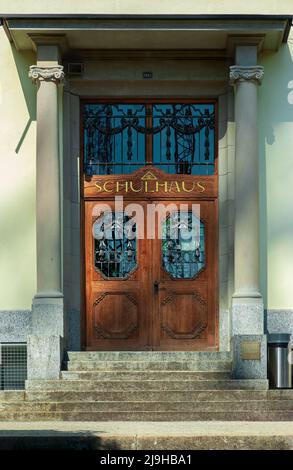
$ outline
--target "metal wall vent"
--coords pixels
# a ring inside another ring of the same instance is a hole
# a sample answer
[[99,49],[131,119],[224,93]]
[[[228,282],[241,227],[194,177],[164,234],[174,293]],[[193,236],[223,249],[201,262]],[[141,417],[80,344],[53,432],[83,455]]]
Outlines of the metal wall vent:
[[0,343],[0,390],[21,390],[25,388],[25,381],[27,378],[27,345],[24,343]]
[[84,70],[84,64],[82,63],[67,63],[66,66],[66,71],[68,75],[75,76],[80,76],[83,74]]

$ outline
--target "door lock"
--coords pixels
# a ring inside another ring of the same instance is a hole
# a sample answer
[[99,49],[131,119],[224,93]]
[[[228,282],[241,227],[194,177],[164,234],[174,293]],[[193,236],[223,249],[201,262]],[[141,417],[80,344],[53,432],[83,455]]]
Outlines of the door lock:
[[157,281],[154,281],[154,288],[155,292],[158,292],[159,290],[159,283],[160,285],[159,281],[155,280]]

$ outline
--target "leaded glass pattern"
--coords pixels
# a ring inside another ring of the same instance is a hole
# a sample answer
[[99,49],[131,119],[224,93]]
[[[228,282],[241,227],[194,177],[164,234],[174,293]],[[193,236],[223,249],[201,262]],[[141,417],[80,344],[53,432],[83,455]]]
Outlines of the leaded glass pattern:
[[215,171],[215,103],[127,104],[108,104],[90,103],[84,105],[83,118],[84,173],[89,176],[95,175],[128,174],[144,166],[148,163],[162,169],[167,173],[176,174],[213,175]]
[[178,279],[192,279],[205,267],[205,241],[204,224],[192,211],[187,212],[175,212],[170,214],[165,220],[162,225],[162,265],[164,270],[172,277]]
[[132,222],[131,218],[123,213],[118,213],[106,212],[97,219],[94,224],[93,231],[95,240],[94,247],[94,260],[95,268],[101,272],[105,278],[113,278],[126,279],[131,272],[137,267],[137,251],[136,228],[136,224]]

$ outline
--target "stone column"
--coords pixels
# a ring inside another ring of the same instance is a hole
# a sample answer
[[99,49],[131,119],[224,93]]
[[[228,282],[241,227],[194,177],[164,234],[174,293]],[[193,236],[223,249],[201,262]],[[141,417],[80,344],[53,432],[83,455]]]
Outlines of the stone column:
[[235,85],[236,160],[235,169],[235,249],[234,255],[235,269],[234,299],[241,299],[246,302],[252,299],[262,299],[259,290],[259,220],[258,163],[258,133],[257,88],[263,76],[263,68],[258,66],[231,66],[230,71],[231,83]]
[[[234,244],[234,293],[232,301],[232,328],[234,357],[233,358],[233,373],[236,378],[266,378],[266,345],[263,337],[264,329],[264,313],[263,302],[259,287],[259,208],[258,169],[259,165],[258,156],[258,112],[257,91],[264,74],[263,67],[257,65],[253,62],[256,57],[256,47],[240,47],[236,53],[237,65],[230,67],[230,83],[235,86],[235,119],[236,131],[235,146],[236,150],[235,173],[235,221]],[[248,64],[252,58],[252,65]],[[251,356],[251,359],[244,359]]]
[[59,159],[58,112],[57,85],[64,79],[63,66],[41,67],[33,64],[30,68],[29,76],[38,87],[37,96],[37,161],[36,168],[37,216],[37,293],[35,298],[62,298],[61,269],[61,221],[60,182]]
[[59,53],[58,46],[51,45],[38,47],[37,64],[30,67],[29,76],[37,86],[37,147],[36,170],[36,205],[37,255],[37,291],[33,300],[32,311],[32,333],[28,341],[28,378],[55,378],[59,376],[62,349],[61,345],[64,335],[64,317],[61,260],[62,247],[61,232],[61,204],[60,181],[59,140],[58,92],[57,88],[64,78],[63,66],[59,64]]

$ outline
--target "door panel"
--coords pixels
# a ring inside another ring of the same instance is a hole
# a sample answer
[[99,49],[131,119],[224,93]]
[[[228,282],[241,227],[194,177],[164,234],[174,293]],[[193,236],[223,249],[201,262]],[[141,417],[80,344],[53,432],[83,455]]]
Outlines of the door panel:
[[[150,273],[146,265],[146,258],[147,240],[140,239],[136,240],[135,254],[136,260],[130,271],[120,268],[123,262],[122,255],[127,255],[127,243],[111,251],[106,249],[107,255],[104,255],[100,245],[94,237],[93,232],[93,227],[98,218],[100,204],[92,201],[86,201],[85,213],[86,233],[85,240],[86,262],[86,331],[87,349],[123,350],[148,349],[150,329],[148,312],[151,308],[146,302],[150,284]],[[114,204],[109,201],[108,206],[114,210]],[[107,268],[103,268],[103,262]]]
[[[153,264],[154,268],[154,329],[153,336],[155,340],[154,348],[158,349],[185,350],[212,349],[217,347],[216,330],[217,267],[216,212],[215,202],[202,202],[194,208],[190,202],[188,208],[189,215],[195,218],[198,222],[193,229],[199,235],[180,241],[180,229],[178,235],[169,247],[165,248],[169,240],[155,240]],[[157,222],[163,226],[166,220],[166,215],[162,214],[161,219]],[[166,270],[167,263],[163,259],[170,256],[170,268]]]
[[[105,213],[97,215],[100,206],[98,202],[87,201],[85,213],[86,223],[86,288],[87,350],[198,350],[217,349],[216,321],[217,275],[216,205],[214,201],[202,201],[194,206],[191,200],[183,205],[187,209],[176,219],[171,217],[177,212],[167,211],[169,201],[152,202],[159,209],[155,225],[155,235],[153,239],[139,239],[131,240],[131,248],[127,237],[121,241],[97,239],[96,227],[101,223],[101,217],[105,217]],[[144,233],[147,226],[147,202],[139,202],[144,211]],[[179,208],[184,201],[172,201],[173,209]],[[109,207],[114,211],[114,203],[108,202]],[[183,237],[185,227],[186,231],[187,237]],[[189,225],[195,221],[195,226]]]

